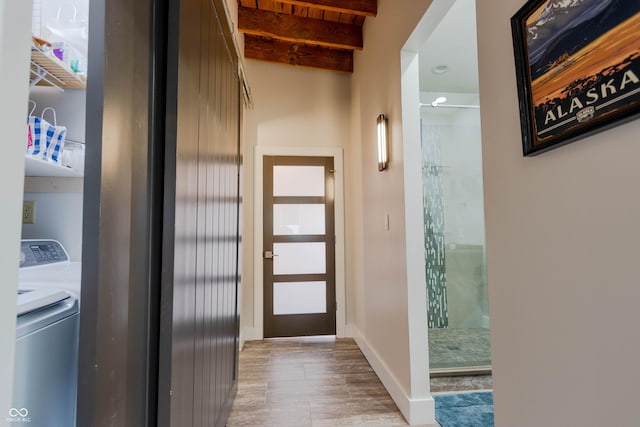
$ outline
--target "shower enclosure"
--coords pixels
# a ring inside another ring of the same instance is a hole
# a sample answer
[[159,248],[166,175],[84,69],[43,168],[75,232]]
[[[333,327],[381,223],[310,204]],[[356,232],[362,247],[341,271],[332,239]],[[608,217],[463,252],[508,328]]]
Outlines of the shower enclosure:
[[[477,94],[443,93],[430,93],[422,92],[423,103],[421,109],[421,132],[425,244],[426,252],[425,263],[427,283],[430,368],[431,373],[459,371],[466,372],[473,371],[484,372],[490,369],[489,325],[487,285],[485,266],[485,244],[479,102]],[[438,98],[448,100],[433,103]]]

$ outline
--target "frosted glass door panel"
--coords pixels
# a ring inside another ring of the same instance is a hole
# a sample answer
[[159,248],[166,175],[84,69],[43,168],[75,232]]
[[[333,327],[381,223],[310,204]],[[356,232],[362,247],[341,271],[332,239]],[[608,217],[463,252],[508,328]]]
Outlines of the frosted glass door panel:
[[274,315],[306,314],[326,313],[326,282],[288,282],[286,283],[274,283]]
[[273,274],[278,275],[315,274],[326,274],[326,244],[323,242],[310,242],[308,243],[274,243]]
[[277,197],[297,196],[310,197],[321,197],[325,195],[325,168],[322,166],[273,166],[273,195]]
[[274,235],[325,235],[325,206],[322,204],[274,204],[274,222],[273,226],[274,230]]

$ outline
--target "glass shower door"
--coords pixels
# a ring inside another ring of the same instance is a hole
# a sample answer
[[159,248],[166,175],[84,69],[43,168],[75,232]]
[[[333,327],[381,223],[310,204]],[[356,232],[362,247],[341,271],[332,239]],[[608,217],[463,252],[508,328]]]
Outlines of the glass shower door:
[[427,282],[430,365],[430,371],[473,370],[484,371],[490,368],[489,326],[487,284],[485,264],[485,242],[479,107],[473,104],[464,104],[450,108],[437,108],[428,106],[422,110],[423,191]]

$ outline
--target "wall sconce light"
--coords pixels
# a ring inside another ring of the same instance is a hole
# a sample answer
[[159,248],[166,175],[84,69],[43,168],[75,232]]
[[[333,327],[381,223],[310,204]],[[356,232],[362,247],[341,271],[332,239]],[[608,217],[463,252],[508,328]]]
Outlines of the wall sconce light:
[[387,169],[388,163],[388,118],[384,114],[380,114],[377,119],[377,140],[378,162],[378,170],[381,171]]

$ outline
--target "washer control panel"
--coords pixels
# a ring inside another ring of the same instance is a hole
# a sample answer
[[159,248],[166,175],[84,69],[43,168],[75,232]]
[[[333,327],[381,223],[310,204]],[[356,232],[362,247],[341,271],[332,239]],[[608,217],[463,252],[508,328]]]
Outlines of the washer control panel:
[[69,261],[69,257],[63,246],[57,240],[22,240],[21,245],[20,268],[47,265],[55,263],[63,263]]

